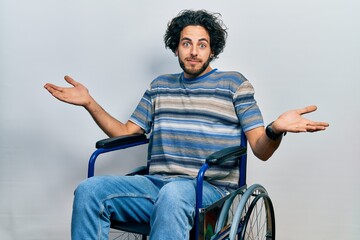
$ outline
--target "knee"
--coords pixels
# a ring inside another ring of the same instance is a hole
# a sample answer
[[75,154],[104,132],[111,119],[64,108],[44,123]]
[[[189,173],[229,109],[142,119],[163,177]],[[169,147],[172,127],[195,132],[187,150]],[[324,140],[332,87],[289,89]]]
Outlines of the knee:
[[97,193],[96,189],[99,185],[101,181],[101,180],[95,177],[90,178],[86,179],[79,184],[76,188],[74,192],[74,202],[75,204],[78,203],[81,205],[82,205],[92,200],[96,200],[96,193]]
[[91,187],[92,183],[91,178],[87,179],[86,179],[81,182],[80,183],[76,188],[74,192],[74,195],[77,196],[87,194],[89,194]]
[[163,207],[167,206],[171,210],[189,208],[195,208],[196,196],[195,186],[192,182],[182,181],[178,181],[176,182],[172,182],[165,185],[160,191],[156,202]]
[[183,234],[187,235],[189,230],[194,223],[195,209],[195,202],[196,197],[195,184],[192,184],[191,181],[174,181],[176,182],[171,182],[162,187],[159,193],[156,201],[154,207],[151,217],[151,223],[152,229],[151,235],[157,236],[164,232],[166,232],[166,228],[163,228],[163,224],[167,224],[170,222],[172,225],[171,230],[173,235],[179,234],[183,236],[175,239],[189,239]]

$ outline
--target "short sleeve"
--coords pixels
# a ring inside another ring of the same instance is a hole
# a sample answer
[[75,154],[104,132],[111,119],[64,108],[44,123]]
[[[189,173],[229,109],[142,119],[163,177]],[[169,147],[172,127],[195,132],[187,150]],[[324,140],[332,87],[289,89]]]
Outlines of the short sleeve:
[[246,80],[239,86],[236,92],[233,97],[233,99],[236,111],[238,117],[243,130],[245,132],[250,130],[264,125],[263,118],[260,110],[254,97],[255,92],[253,87],[250,82]]
[[153,123],[153,115],[154,117],[153,105],[151,97],[151,90],[148,89],[144,94],[136,108],[129,120],[137,125],[143,129],[147,135],[151,131]]

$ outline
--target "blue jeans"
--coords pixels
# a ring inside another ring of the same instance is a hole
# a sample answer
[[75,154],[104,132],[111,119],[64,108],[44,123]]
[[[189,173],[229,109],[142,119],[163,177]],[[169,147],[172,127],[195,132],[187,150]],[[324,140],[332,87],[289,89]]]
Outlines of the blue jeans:
[[[167,239],[178,239],[180,240],[189,239],[189,232],[194,223],[196,196],[195,192],[196,184],[196,180],[182,177],[167,177],[153,175],[155,176],[98,176],[87,179],[79,184],[75,192],[73,208],[71,236],[73,240],[86,239],[108,239],[110,227],[110,218],[120,221],[145,222],[149,222],[151,227],[150,238],[156,240]],[[204,181],[203,198],[203,206],[207,206],[219,199],[226,193],[214,186]]]

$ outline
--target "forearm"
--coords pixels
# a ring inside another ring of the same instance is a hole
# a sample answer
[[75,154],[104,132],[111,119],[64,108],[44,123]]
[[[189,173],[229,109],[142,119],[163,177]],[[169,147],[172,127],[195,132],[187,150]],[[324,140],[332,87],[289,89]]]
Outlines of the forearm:
[[280,137],[276,139],[272,139],[267,136],[266,132],[264,127],[260,127],[255,129],[254,129],[247,132],[246,133],[247,138],[253,152],[256,157],[264,161],[268,160],[278,148],[281,142],[282,137],[280,135]]
[[289,132],[297,133],[302,132],[312,132],[323,131],[330,125],[325,122],[317,122],[306,119],[301,116],[314,111],[318,108],[313,105],[304,108],[292,110],[286,112],[280,115],[271,125],[270,131],[266,131],[263,126],[246,132],[247,139],[255,155],[259,158],[263,160],[269,159],[279,146],[283,137],[284,133]]
[[94,99],[90,97],[88,104],[84,105],[84,107],[90,114],[96,123],[104,132],[106,134],[110,137],[112,137],[130,134],[138,132],[141,132],[141,129],[133,126],[131,126],[135,124],[128,123],[130,122],[124,123],[123,123],[113,117],[102,108]]
[[56,98],[63,102],[79,106],[83,106],[90,114],[100,128],[110,137],[125,135],[136,133],[143,133],[143,131],[140,127],[133,123],[128,121],[125,124],[121,122],[114,118],[109,114],[93,99],[89,93],[88,89],[83,85],[81,83],[77,82],[69,76],[65,76],[65,80],[74,87],[66,88],[60,87],[50,83],[45,84],[45,88]]
[[264,161],[268,160],[270,158],[280,145],[282,138],[282,137],[279,138],[275,140],[269,138],[264,131],[260,138],[258,139],[255,147],[253,150],[255,156]]

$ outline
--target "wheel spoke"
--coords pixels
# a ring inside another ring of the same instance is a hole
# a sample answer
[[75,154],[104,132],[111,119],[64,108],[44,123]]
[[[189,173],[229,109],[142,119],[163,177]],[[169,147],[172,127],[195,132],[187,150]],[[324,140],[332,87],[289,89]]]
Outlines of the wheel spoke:
[[273,206],[271,200],[268,195],[264,187],[258,184],[254,184],[241,194],[240,201],[237,207],[236,212],[234,215],[235,220],[233,220],[233,224],[229,232],[229,239],[234,240],[234,239],[245,240],[271,240],[275,239],[275,219]]
[[257,192],[251,196],[248,200],[246,210],[247,216],[244,223],[245,230],[244,235],[245,233],[244,240],[261,240],[272,239],[273,233],[272,235],[271,231],[269,235],[268,216],[267,205],[265,202],[265,195],[258,195],[262,193]]

